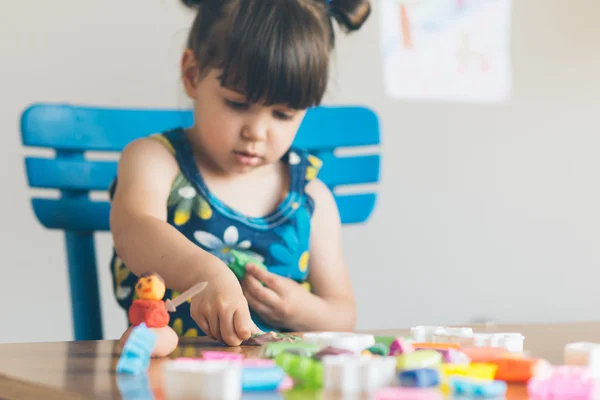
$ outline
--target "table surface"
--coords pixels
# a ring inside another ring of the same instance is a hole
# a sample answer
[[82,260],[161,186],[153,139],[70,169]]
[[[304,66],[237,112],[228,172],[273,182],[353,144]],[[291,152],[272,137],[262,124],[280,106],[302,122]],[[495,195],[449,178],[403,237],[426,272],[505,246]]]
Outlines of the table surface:
[[[112,399],[127,398],[121,392],[127,383],[126,377],[118,377],[114,372],[119,356],[120,346],[118,341],[97,341],[34,343],[0,344],[0,399],[90,399]],[[600,322],[573,323],[472,326],[476,332],[519,332],[525,335],[525,349],[533,356],[544,358],[554,364],[562,363],[564,345],[574,341],[600,341]],[[249,357],[258,357],[259,347],[241,347],[229,348],[205,338],[182,338],[179,347],[170,357],[197,357],[202,350],[215,349],[241,353]],[[161,366],[167,359],[153,359],[148,374],[150,386],[156,400],[167,398],[162,391]],[[506,399],[511,400],[528,399],[524,385],[510,387]],[[407,334],[408,330],[396,330],[392,331],[373,331],[369,333],[401,335]],[[334,399],[343,397],[326,394],[314,394],[310,399]],[[272,397],[286,400],[286,395]]]

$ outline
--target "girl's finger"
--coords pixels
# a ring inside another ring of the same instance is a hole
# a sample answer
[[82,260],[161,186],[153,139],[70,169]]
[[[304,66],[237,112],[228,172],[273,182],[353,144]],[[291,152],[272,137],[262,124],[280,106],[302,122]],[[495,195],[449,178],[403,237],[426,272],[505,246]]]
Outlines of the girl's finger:
[[258,313],[263,318],[272,320],[274,314],[272,309],[267,305],[255,298],[252,294],[246,295],[249,307]]
[[199,315],[201,316],[198,316],[194,319],[197,324],[202,331],[209,337],[214,340],[217,340],[213,337],[211,332],[209,326],[208,322],[204,315]]
[[251,318],[249,311],[246,306],[246,310],[240,309],[236,310],[233,315],[233,326],[235,330],[237,336],[241,341],[248,339],[254,332],[255,326]]
[[247,275],[254,277],[259,281],[264,283],[267,287],[271,289],[275,292],[279,292],[280,288],[280,284],[279,284],[281,277],[275,274],[271,273],[264,269],[260,268],[253,264],[248,264],[246,267]]
[[209,320],[209,327],[212,334],[216,341],[223,342],[222,337],[220,331],[219,318],[218,313],[215,312],[208,320]]
[[224,343],[230,346],[240,346],[242,339],[238,338],[238,337],[234,328],[234,323],[233,319],[234,313],[232,312],[228,312],[219,316],[220,329],[220,333],[222,337]]
[[248,292],[257,300],[271,308],[278,308],[282,301],[279,295],[269,288],[264,286],[253,276],[248,275],[244,279],[244,284]]

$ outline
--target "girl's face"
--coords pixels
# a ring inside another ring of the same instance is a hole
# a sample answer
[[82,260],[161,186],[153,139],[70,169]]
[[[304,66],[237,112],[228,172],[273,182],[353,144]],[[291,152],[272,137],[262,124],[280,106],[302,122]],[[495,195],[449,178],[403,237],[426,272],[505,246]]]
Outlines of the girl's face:
[[194,101],[195,123],[194,141],[198,144],[203,156],[208,157],[212,165],[221,172],[232,173],[244,173],[278,161],[290,147],[305,114],[305,110],[294,110],[282,105],[267,106],[247,103],[244,94],[222,87],[219,80],[220,71],[213,70],[194,82],[186,82],[186,91]]

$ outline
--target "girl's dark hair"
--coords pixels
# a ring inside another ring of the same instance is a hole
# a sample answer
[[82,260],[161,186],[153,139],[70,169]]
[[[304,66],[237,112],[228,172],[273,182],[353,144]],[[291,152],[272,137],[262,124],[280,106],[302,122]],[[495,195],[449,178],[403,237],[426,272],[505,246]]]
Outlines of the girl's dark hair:
[[182,0],[186,6],[198,9],[186,46],[194,53],[202,76],[212,67],[221,70],[221,85],[245,93],[249,102],[261,102],[266,105],[285,104],[294,109],[303,109],[320,104],[326,89],[329,73],[329,57],[335,43],[333,19],[346,31],[351,32],[360,28],[371,12],[370,0],[272,0]]

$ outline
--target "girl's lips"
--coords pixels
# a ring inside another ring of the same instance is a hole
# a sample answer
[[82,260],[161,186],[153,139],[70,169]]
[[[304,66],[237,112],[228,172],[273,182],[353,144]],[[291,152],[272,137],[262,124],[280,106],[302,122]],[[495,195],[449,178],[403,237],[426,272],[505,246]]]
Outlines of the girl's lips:
[[248,166],[254,166],[258,165],[261,161],[262,157],[258,155],[253,153],[245,152],[234,151],[234,154],[238,163]]

